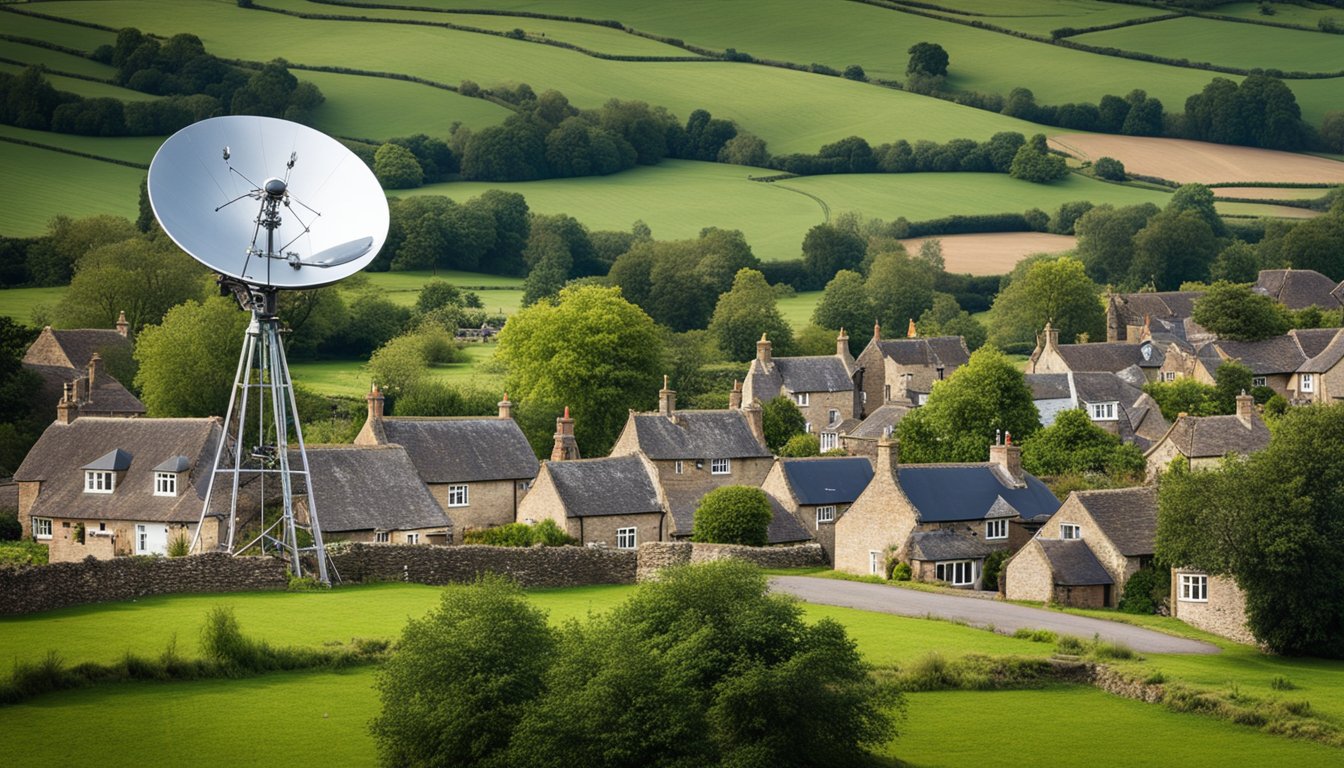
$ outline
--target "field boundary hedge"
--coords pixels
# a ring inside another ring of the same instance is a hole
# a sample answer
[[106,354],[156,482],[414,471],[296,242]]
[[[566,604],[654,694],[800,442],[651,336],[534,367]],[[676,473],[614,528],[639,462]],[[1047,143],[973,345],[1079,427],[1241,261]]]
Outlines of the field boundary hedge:
[[[0,141],[36,148],[109,163],[148,171],[149,165],[127,160],[103,156],[63,147],[28,140],[15,137],[0,136]],[[74,135],[72,134],[57,134],[61,135]]]

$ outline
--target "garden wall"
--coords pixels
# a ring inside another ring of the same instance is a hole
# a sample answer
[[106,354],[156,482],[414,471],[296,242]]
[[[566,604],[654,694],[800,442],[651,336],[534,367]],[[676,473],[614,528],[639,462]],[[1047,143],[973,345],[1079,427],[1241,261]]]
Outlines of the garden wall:
[[657,571],[668,566],[699,563],[731,558],[744,560],[765,568],[789,568],[827,566],[828,562],[820,544],[814,543],[776,547],[754,547],[735,545],[681,542],[654,542],[640,545],[638,563],[638,581],[644,581],[654,577]]
[[435,585],[467,582],[486,572],[504,573],[514,577],[523,587],[563,587],[593,584],[630,584],[635,582],[637,555],[627,550],[579,547],[533,547],[523,548],[470,545],[443,547],[351,544],[331,556],[342,583],[393,580]]

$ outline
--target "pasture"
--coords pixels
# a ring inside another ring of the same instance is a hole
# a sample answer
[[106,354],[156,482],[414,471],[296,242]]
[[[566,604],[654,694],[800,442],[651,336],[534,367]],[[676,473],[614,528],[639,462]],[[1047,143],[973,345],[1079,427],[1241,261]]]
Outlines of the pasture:
[[[320,394],[361,397],[369,391],[370,377],[365,368],[366,360],[334,360],[296,361],[290,365],[294,380],[309,389]],[[491,392],[502,391],[503,373],[485,366],[493,359],[496,348],[494,344],[468,344],[463,349],[467,361],[431,366],[430,378],[463,389],[483,389]]]
[[[101,214],[108,214],[134,219],[138,214],[138,189],[145,172],[138,169],[0,141],[0,164],[4,169],[5,182],[0,188],[0,233],[9,236],[30,236],[44,233],[48,221],[58,213],[76,218]],[[4,131],[18,130],[6,127]]]
[[1293,30],[1194,17],[1184,17],[1101,31],[1071,38],[1085,44],[1151,54],[1170,58],[1246,68],[1276,69],[1288,72],[1334,73],[1344,70],[1344,48],[1336,35],[1318,31]]
[[6,316],[22,324],[31,325],[35,323],[34,310],[53,308],[63,297],[68,289],[64,286],[53,286],[51,287],[21,288],[0,289],[0,316]]

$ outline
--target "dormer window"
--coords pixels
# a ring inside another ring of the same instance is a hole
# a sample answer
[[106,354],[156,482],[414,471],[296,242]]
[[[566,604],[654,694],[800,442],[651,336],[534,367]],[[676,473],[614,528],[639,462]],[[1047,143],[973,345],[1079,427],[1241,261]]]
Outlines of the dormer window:
[[115,473],[110,471],[85,470],[85,493],[104,493],[109,494],[114,491],[115,479]]
[[81,467],[85,472],[85,493],[96,493],[109,494],[113,493],[117,479],[117,475],[128,470],[132,459],[131,454],[121,449],[116,449]]
[[1105,402],[1103,403],[1093,403],[1089,404],[1090,418],[1094,421],[1117,421],[1118,402]]
[[154,496],[177,496],[177,474],[169,472],[156,472],[154,483]]

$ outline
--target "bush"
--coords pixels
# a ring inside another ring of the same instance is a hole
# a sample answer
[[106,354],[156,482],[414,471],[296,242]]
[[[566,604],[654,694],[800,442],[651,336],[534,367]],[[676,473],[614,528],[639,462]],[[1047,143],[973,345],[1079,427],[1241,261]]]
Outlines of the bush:
[[897,581],[911,581],[913,574],[911,566],[904,562],[894,561],[890,571],[890,580]]
[[989,554],[984,561],[982,589],[996,592],[999,588],[999,578],[1004,564],[1012,554],[1009,550],[999,549]]
[[190,550],[190,539],[183,531],[170,540],[167,547],[167,556],[172,558],[183,557],[189,554]]
[[1117,606],[1123,612],[1135,614],[1155,614],[1166,601],[1170,591],[1170,572],[1168,568],[1151,565],[1136,572],[1126,581],[1123,595]]
[[1110,157],[1101,157],[1094,163],[1093,170],[1098,177],[1104,179],[1118,181],[1123,181],[1127,178],[1125,169],[1122,162]]
[[22,524],[18,521],[16,513],[12,513],[7,512],[0,512],[0,541],[19,541],[22,537]]
[[0,564],[27,565],[43,565],[48,563],[49,557],[48,545],[31,541],[18,541],[0,544]]
[[508,547],[528,547],[536,545],[553,546],[576,545],[581,542],[565,533],[553,520],[547,519],[534,524],[512,523],[483,529],[469,530],[464,533],[463,543]]
[[779,455],[785,457],[811,457],[820,455],[819,437],[815,434],[794,434],[779,451]]
[[764,492],[755,487],[736,485],[717,488],[705,495],[694,514],[692,541],[701,542],[762,546],[767,543],[767,528],[773,516],[770,504]]

